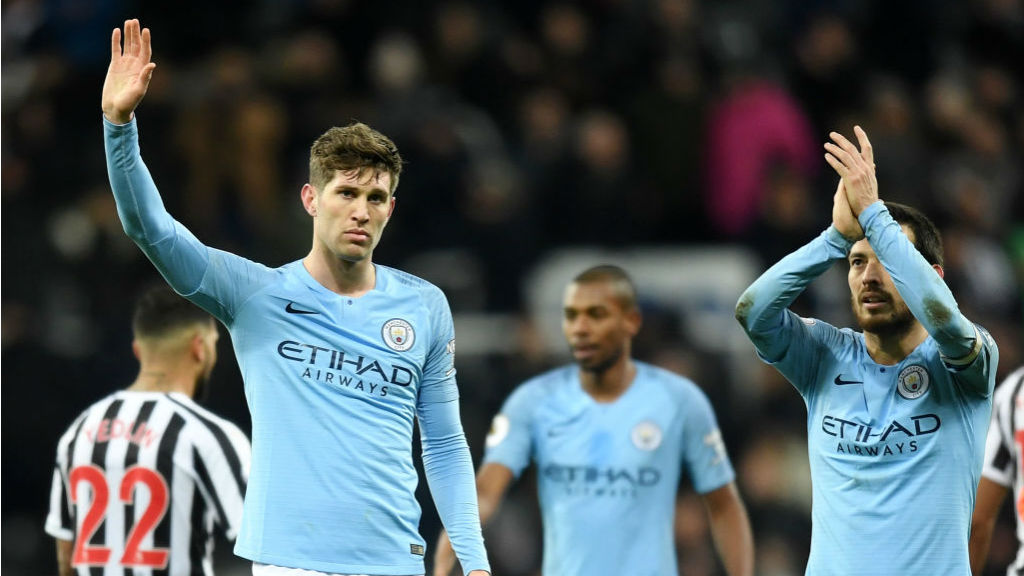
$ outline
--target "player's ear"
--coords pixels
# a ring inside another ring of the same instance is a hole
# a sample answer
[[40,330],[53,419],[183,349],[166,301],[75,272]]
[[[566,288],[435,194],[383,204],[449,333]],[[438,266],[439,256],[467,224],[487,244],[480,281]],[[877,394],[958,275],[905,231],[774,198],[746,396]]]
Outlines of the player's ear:
[[196,330],[192,335],[189,343],[190,353],[194,360],[200,363],[204,363],[206,361],[207,349],[205,343],[205,339],[202,331]]
[[642,316],[638,307],[635,306],[626,313],[625,317],[628,329],[631,337],[635,337],[639,332],[642,326]]
[[935,265],[932,265],[933,269],[936,271],[940,278],[944,278],[944,270],[942,266],[938,264],[934,264]]
[[132,351],[137,360],[141,361],[141,350],[138,341],[133,339],[131,347],[132,347]]
[[394,211],[396,204],[396,198],[393,192],[390,200],[390,204],[387,216],[388,219],[390,219]]
[[317,191],[311,184],[306,183],[303,187],[300,193],[301,200],[304,208],[309,215],[315,217],[317,214]]

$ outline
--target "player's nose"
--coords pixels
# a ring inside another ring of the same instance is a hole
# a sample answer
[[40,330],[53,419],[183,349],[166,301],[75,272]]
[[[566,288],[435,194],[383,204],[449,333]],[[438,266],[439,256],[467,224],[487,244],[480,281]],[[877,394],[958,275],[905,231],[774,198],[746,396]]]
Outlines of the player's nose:
[[880,283],[884,269],[883,265],[878,261],[869,261],[864,267],[861,278],[862,284],[875,284]]
[[581,317],[574,320],[570,322],[570,333],[575,335],[586,334],[590,331],[590,323],[586,319]]
[[365,198],[361,197],[354,200],[352,206],[351,218],[357,222],[364,223],[369,220],[369,207],[368,202]]

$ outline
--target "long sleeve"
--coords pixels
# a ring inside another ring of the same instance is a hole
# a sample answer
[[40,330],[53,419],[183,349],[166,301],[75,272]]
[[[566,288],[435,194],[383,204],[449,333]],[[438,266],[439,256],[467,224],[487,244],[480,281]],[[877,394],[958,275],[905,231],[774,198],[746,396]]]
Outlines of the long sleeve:
[[786,310],[808,284],[823,273],[837,260],[845,258],[852,244],[831,226],[811,242],[785,257],[766,271],[740,296],[736,308],[736,317],[763,358],[774,362],[784,355],[792,339],[783,336],[787,326],[798,319]]
[[422,403],[418,414],[422,440],[422,458],[431,493],[441,519],[450,537],[454,549],[466,574],[474,570],[490,571],[482,536],[472,461],[459,416],[458,400],[444,402]]
[[867,239],[878,258],[892,279],[899,293],[916,319],[922,324],[937,343],[946,363],[953,365],[969,363],[977,355],[981,345],[981,338],[973,323],[961,313],[951,292],[943,280],[913,245],[881,201],[877,201],[862,211],[859,218]]
[[104,118],[104,137],[108,175],[122,225],[126,233],[140,248],[172,288],[230,326],[238,305],[273,278],[274,273],[267,267],[230,253],[208,247],[198,240],[190,231],[167,212],[153,178],[141,157],[136,120],[123,125],[112,124]]
[[175,290],[182,294],[191,294],[198,289],[209,264],[209,250],[183,226],[172,218],[165,208],[152,176],[141,158],[136,120],[132,119],[128,124],[115,125],[104,118],[104,137],[108,175],[124,230],[136,243]]

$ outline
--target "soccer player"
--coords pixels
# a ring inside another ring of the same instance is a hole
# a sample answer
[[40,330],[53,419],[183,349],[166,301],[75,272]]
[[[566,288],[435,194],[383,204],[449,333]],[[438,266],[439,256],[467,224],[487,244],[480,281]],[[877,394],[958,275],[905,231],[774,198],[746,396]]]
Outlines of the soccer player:
[[[854,128],[860,148],[838,133],[831,133],[825,158],[841,177],[833,202],[832,225],[808,244],[778,261],[740,296],[735,314],[763,360],[775,366],[796,388],[807,405],[808,446],[813,487],[811,551],[806,570],[807,575],[900,574],[969,575],[968,532],[981,465],[998,357],[997,346],[987,332],[963,316],[943,279],[941,238],[932,222],[914,208],[879,201],[872,148],[864,130]],[[862,332],[840,329],[819,320],[797,316],[786,308],[814,278],[840,259],[847,259],[852,310]]]
[[[634,286],[624,269],[605,265],[583,271],[567,286],[564,297],[563,330],[576,362],[537,376],[516,388],[495,418],[486,441],[487,452],[476,481],[483,523],[497,512],[508,486],[533,461],[537,467],[543,530],[543,574],[577,576],[601,574],[665,576],[677,574],[673,527],[676,494],[683,469],[708,508],[714,542],[730,576],[753,575],[753,539],[746,511],[734,483],[734,474],[709,401],[693,381],[631,358],[631,345],[642,323]],[[454,563],[446,533],[440,534],[434,576],[447,576]]]
[[132,349],[141,366],[132,385],[95,403],[78,416],[59,440],[46,531],[56,538],[59,575],[133,574],[212,575],[213,529],[217,527],[233,540],[240,525],[250,458],[249,440],[236,426],[200,407],[192,399],[202,395],[216,361],[217,327],[212,317],[174,293],[169,287],[161,286],[145,292],[134,310]]
[[992,418],[988,431],[982,475],[978,485],[977,498],[972,519],[970,538],[970,556],[973,573],[979,576],[984,569],[997,517],[1008,492],[1012,487],[1015,503],[1017,539],[1020,544],[1016,559],[1007,568],[1007,576],[1017,576],[1024,573],[1024,522],[1022,518],[1024,510],[1024,479],[1021,468],[1024,456],[1024,366],[1020,366],[998,386],[994,397]]
[[154,182],[141,157],[134,111],[144,96],[153,73],[150,32],[131,19],[125,23],[123,51],[119,29],[111,37],[111,61],[102,94],[108,172],[123,227],[176,291],[210,312],[228,328],[242,374],[253,425],[252,471],[236,553],[254,561],[255,576],[291,574],[297,569],[331,574],[422,575],[425,544],[417,530],[421,512],[414,494],[418,479],[412,456],[413,424],[419,422],[427,478],[442,521],[453,535],[465,572],[479,576],[489,572],[478,516],[471,458],[460,421],[455,377],[453,320],[445,297],[438,288],[414,276],[372,262],[372,254],[393,211],[402,159],[390,139],[360,123],[328,130],[311,146],[309,182],[301,188],[301,202],[312,219],[312,249],[304,258],[274,269],[204,245],[166,212]]

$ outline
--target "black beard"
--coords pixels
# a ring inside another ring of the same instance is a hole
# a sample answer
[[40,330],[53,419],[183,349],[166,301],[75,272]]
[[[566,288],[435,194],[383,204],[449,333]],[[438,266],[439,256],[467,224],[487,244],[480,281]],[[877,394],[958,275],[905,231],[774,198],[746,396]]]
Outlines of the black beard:
[[902,307],[897,309],[887,317],[872,316],[865,321],[858,312],[858,303],[851,299],[854,316],[862,332],[869,332],[881,336],[888,336],[899,335],[908,332],[913,326],[915,319],[908,309]]
[[623,355],[623,351],[620,349],[603,361],[591,366],[586,366],[581,363],[579,368],[583,371],[596,374],[600,374],[611,368]]

